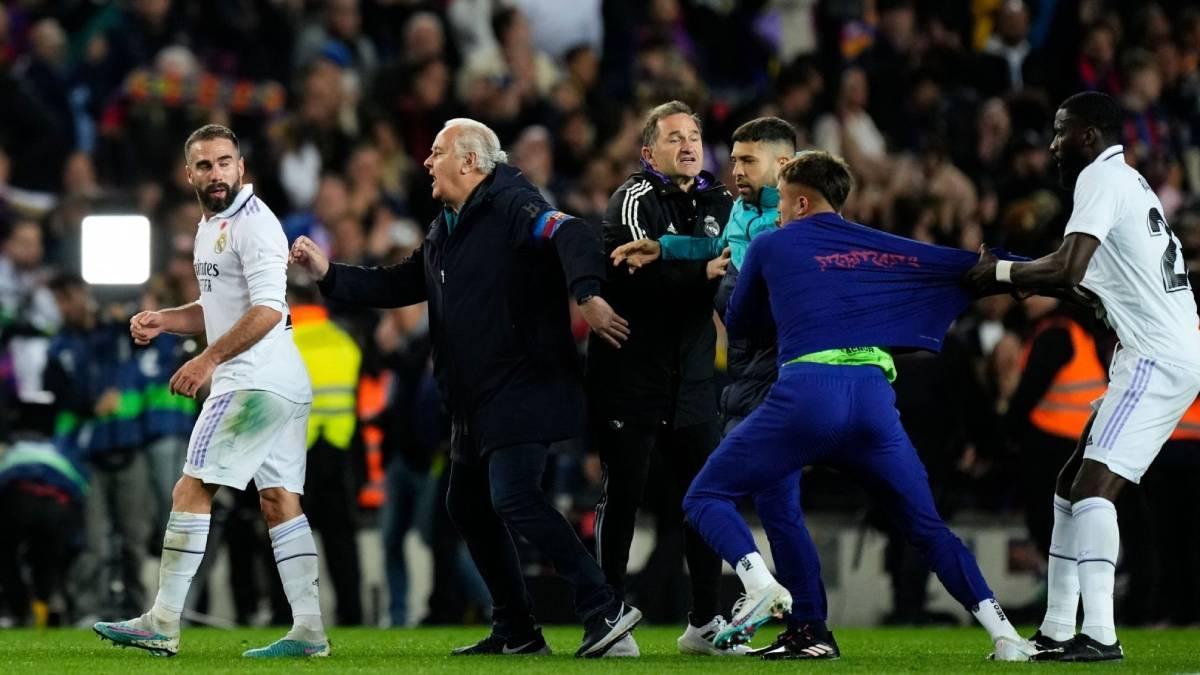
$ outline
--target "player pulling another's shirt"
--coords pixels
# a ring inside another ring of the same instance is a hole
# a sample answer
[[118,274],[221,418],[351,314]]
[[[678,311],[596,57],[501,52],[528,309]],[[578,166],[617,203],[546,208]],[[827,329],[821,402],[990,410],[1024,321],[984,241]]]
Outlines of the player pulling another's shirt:
[[820,573],[817,560],[791,554],[802,528],[790,511],[759,512],[765,528],[776,533],[771,542],[782,585],[769,571],[736,507],[738,500],[784,481],[799,482],[802,468],[814,464],[829,465],[855,477],[886,503],[911,542],[922,551],[945,588],[989,631],[996,660],[1027,661],[1037,650],[1010,625],[981,573],[976,560],[936,512],[924,467],[900,423],[890,382],[895,373],[888,347],[938,350],[951,321],[971,302],[959,279],[975,260],[973,253],[922,244],[845,221],[835,212],[850,192],[851,176],[844,162],[824,152],[802,152],[779,172],[781,228],[752,240],[724,319],[730,339],[744,338],[773,321],[778,332],[779,378],[766,398],[718,447],[692,484],[683,504],[690,522],[735,570],[747,589],[728,627],[715,638],[717,645],[747,640],[763,622],[790,611],[793,596],[785,585]]

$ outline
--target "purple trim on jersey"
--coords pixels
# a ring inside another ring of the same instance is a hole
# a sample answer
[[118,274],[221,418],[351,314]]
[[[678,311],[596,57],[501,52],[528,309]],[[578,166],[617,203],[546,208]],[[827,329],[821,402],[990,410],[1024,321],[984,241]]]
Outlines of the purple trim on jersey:
[[1110,420],[1100,438],[1098,445],[1104,448],[1111,449],[1140,400],[1146,389],[1153,373],[1155,361],[1140,358],[1130,386],[1122,398],[1121,405]]
[[229,406],[236,392],[230,392],[221,396],[218,400],[214,402],[193,450],[193,454],[189,461],[193,466],[199,468],[204,466],[204,461],[210,441],[214,434],[225,411]]

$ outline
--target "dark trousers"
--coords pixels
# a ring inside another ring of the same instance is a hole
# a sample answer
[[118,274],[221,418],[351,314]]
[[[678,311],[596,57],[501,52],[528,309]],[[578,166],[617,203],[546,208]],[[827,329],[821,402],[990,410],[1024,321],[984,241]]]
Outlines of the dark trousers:
[[493,598],[493,632],[506,638],[529,632],[535,623],[532,613],[532,600],[528,594],[512,534],[520,535],[533,544],[573,588],[576,615],[583,621],[614,602],[613,592],[596,562],[589,554],[570,525],[552,505],[541,487],[549,450],[547,445],[534,443],[511,446],[494,450],[480,460],[470,463],[452,461],[446,504],[451,519],[466,542],[471,555]]
[[[78,507],[60,491],[38,483],[17,482],[0,491],[0,578],[0,595],[3,599],[3,606],[20,622],[29,615],[31,599],[51,603],[51,609],[59,612],[63,610],[65,575],[73,553],[72,541],[79,535],[81,521]],[[27,566],[33,587],[30,595],[21,570]]]
[[313,530],[320,535],[322,549],[336,595],[336,615],[338,625],[361,625],[363,616],[360,582],[360,562],[356,531],[356,498],[348,451],[339,449],[320,439],[308,451],[305,490],[302,502],[305,513]]
[[[606,577],[619,598],[624,597],[627,566],[638,510],[642,506],[652,454],[659,453],[665,466],[671,470],[673,483],[655,489],[672,491],[675,503],[680,503],[690,484],[720,440],[720,428],[717,421],[675,429],[667,425],[648,426],[623,423],[618,420],[597,420],[596,445],[603,467],[603,494],[596,508],[597,553]],[[719,584],[721,576],[721,559],[704,541],[691,526],[685,523],[683,530],[685,555],[690,573],[692,603],[690,620],[696,625],[703,625],[719,612]]]

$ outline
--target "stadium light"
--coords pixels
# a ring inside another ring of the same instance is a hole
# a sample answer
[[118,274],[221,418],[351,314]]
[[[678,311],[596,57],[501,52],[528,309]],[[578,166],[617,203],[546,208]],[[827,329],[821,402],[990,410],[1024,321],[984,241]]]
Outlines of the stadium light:
[[146,217],[139,215],[96,215],[85,217],[82,221],[82,276],[91,285],[133,285],[146,283],[150,275],[150,223]]

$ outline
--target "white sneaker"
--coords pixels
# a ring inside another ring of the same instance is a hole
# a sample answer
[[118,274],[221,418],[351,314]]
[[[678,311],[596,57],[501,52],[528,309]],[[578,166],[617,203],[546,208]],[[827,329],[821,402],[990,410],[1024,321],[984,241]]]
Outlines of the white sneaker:
[[638,644],[631,633],[626,635],[612,646],[603,656],[604,658],[613,657],[640,657],[640,650]]
[[180,641],[178,633],[168,634],[160,631],[151,614],[147,613],[137,618],[121,622],[97,622],[92,628],[102,639],[106,639],[121,647],[133,647],[145,650],[157,656],[173,656],[178,653]]
[[1036,645],[1028,640],[999,637],[994,641],[994,652],[988,657],[990,660],[1012,662],[1024,662],[1031,661],[1036,654],[1040,651]]
[[703,627],[695,627],[689,623],[684,633],[676,640],[680,654],[727,656],[740,656],[745,655],[751,650],[748,646],[741,644],[730,644],[723,648],[719,648],[714,645],[713,641],[720,632],[727,627],[728,623],[722,615],[717,615]]
[[759,627],[773,618],[781,618],[791,610],[792,598],[789,592],[777,582],[773,581],[765,587],[745,593],[735,604],[732,620],[716,634],[713,640],[714,646],[719,649],[727,647],[731,644],[742,644],[749,642]]

